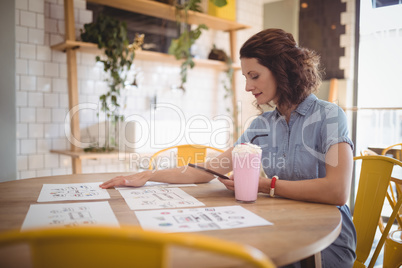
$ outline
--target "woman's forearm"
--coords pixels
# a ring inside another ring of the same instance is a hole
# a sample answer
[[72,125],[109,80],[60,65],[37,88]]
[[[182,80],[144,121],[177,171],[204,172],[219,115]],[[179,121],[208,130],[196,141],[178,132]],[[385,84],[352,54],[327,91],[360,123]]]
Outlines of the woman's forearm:
[[203,183],[208,182],[214,178],[214,176],[208,173],[192,168],[188,166],[181,167],[169,169],[150,171],[148,171],[148,180],[151,181],[171,183],[178,183],[182,184],[191,183]]
[[[154,181],[160,182],[177,183],[203,183],[208,182],[214,178],[215,176],[205,171],[188,166],[181,167],[170,169],[152,171],[149,175],[149,180]],[[226,174],[232,170],[232,163],[231,156],[232,148],[231,148],[216,157],[211,159],[207,163],[202,163],[196,164],[206,168],[214,171],[221,174]]]
[[[350,146],[346,143],[340,143],[331,146],[326,156],[326,176],[323,178],[318,178],[309,180],[293,181],[277,180],[275,187],[275,194],[283,197],[296,200],[339,205],[344,205],[347,201],[349,197],[351,182],[353,162],[352,152]],[[260,192],[269,193],[270,189],[271,179],[265,179],[261,178],[260,185]]]

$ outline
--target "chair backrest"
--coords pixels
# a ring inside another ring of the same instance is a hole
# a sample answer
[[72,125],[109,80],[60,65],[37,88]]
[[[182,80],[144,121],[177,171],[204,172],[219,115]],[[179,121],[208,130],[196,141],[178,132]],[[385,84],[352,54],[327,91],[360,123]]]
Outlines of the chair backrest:
[[379,155],[377,153],[369,149],[365,149],[367,150],[360,151],[362,152],[360,153],[362,156],[367,155]]
[[[398,199],[402,194],[402,178],[397,178],[391,177],[391,178],[386,196],[388,202],[392,210],[393,209],[394,209]],[[397,221],[400,229],[402,228],[402,207],[398,212],[396,218]],[[378,225],[381,232],[383,232],[385,228],[385,224],[381,216],[379,219]],[[378,154],[371,150],[367,149],[367,150],[362,150],[361,155],[378,155]],[[402,144],[397,144],[389,147],[388,147],[382,151],[382,155],[386,156],[386,154],[390,149],[394,147]],[[402,160],[397,158],[396,158],[398,160]],[[398,154],[395,155],[398,156]]]
[[[360,176],[353,217],[353,221],[356,228],[357,236],[357,245],[356,252],[357,258],[354,267],[365,267],[364,263],[366,262],[371,250],[377,226],[381,213],[394,165],[398,165],[402,167],[402,162],[392,158],[381,156],[370,155],[368,156],[359,156],[354,158],[355,162],[358,160],[362,160]],[[383,232],[379,242],[370,261],[369,267],[373,267],[392,225],[393,222],[402,203],[401,198],[396,205]]]
[[[402,159],[402,153],[401,155],[402,149],[402,143],[396,143],[398,144],[394,144],[382,150],[381,155],[387,155],[388,152],[394,149],[395,153],[393,153],[393,156],[397,159],[401,161]],[[397,146],[401,147],[399,149],[395,149],[395,147],[399,147]]]
[[[219,153],[225,152],[223,150],[213,147],[195,144],[187,144],[185,145],[180,145],[169,147],[159,151],[152,155],[149,165],[149,169],[152,170],[158,167],[157,161],[157,157],[161,155],[164,152],[171,150],[177,150],[175,155],[176,159],[176,163],[175,163],[177,167],[186,165],[189,163],[195,164],[205,162],[206,160],[208,150],[212,150]],[[168,161],[159,161],[165,163]],[[169,155],[168,158],[172,158]]]
[[241,244],[192,233],[165,233],[143,230],[139,227],[131,226],[117,227],[100,227],[74,227],[70,228],[60,227],[22,231],[17,230],[0,233],[0,248],[22,243],[30,245],[33,267],[56,267],[60,268],[83,267],[156,267],[168,267],[168,247],[175,246],[196,249],[232,257],[257,267],[275,267],[268,257],[257,249]]
[[[391,180],[389,189],[390,189],[387,193],[387,199],[392,209],[394,209],[398,202],[399,201],[397,200],[402,198],[402,180],[401,178],[397,178],[391,177]],[[399,230],[400,229],[402,229],[402,206],[397,212],[396,220],[397,220]],[[383,227],[382,230],[380,231],[383,231]]]
[[[402,194],[402,178],[395,178],[391,177],[391,180],[387,194],[387,199],[392,209],[394,209],[395,206],[398,200],[398,196],[400,198]],[[382,151],[381,155],[387,155],[387,153],[391,150],[395,150],[393,151],[392,156],[398,160],[402,161],[402,143],[397,143],[386,148]],[[398,213],[396,218],[400,229],[402,228],[402,207],[398,212]],[[384,227],[382,224],[380,227],[381,231],[383,231]],[[397,149],[395,147],[401,147]]]

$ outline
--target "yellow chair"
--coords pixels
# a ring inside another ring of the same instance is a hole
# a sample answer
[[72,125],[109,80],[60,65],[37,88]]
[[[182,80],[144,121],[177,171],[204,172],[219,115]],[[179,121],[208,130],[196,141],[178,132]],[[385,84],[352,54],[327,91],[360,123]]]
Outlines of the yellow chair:
[[176,246],[220,254],[234,258],[254,267],[261,267],[270,268],[276,266],[260,251],[252,247],[197,234],[183,233],[165,233],[143,230],[139,227],[127,226],[119,228],[117,227],[96,227],[50,228],[25,231],[17,230],[0,233],[0,248],[12,246],[23,243],[28,244],[31,250],[32,264],[34,268],[53,267],[63,268],[80,267],[86,268],[91,267],[158,267],[168,267],[168,249],[172,246]]
[[[378,223],[381,213],[394,165],[398,165],[402,167],[402,162],[393,158],[382,156],[368,155],[370,156],[360,156],[354,157],[355,162],[362,159],[361,169],[353,216],[353,221],[356,228],[357,236],[357,245],[356,252],[357,258],[353,267],[366,267],[364,264],[369,256],[372,246]],[[402,204],[402,197],[395,206],[387,224],[376,247],[368,267],[373,267],[394,221],[398,211]]]
[[[386,197],[391,207],[393,210],[397,202],[397,198],[401,196],[402,192],[402,180],[397,178],[391,177],[387,193],[386,192]],[[396,219],[398,223],[398,228],[401,229],[402,225],[402,214],[401,210],[397,212],[397,216]],[[380,217],[378,224],[379,227],[381,232],[383,232],[385,227],[382,217]],[[368,149],[361,152],[361,155],[379,155],[374,152]],[[402,145],[402,144],[397,144],[392,146],[388,147],[382,151],[382,155],[384,155],[385,156],[388,151],[392,148],[398,145]],[[401,160],[400,158],[396,158],[397,160]],[[395,155],[398,156],[398,154]]]
[[[196,164],[205,162],[208,154],[208,150],[214,151],[220,153],[224,152],[223,150],[208,146],[193,144],[187,144],[185,145],[181,145],[169,147],[159,151],[152,155],[151,159],[150,157],[149,169],[152,170],[159,167],[157,159],[162,153],[170,151],[176,150],[175,159],[176,157],[176,163],[173,164],[178,167],[188,165],[188,163]],[[172,156],[168,156],[163,160],[171,160]],[[170,161],[162,161],[158,161],[164,164]],[[170,167],[172,166],[167,166]]]
[[[389,268],[398,267],[402,265],[402,208],[400,208],[397,213],[396,219],[398,225],[398,229],[390,233],[385,241],[384,250],[384,255],[383,268]],[[391,181],[388,190],[387,195],[387,199],[392,209],[394,209],[398,201],[398,197],[400,200],[402,193],[402,180],[397,178],[391,177]],[[386,148],[382,151],[381,155],[388,155],[389,151],[393,150],[392,156],[400,161],[402,157],[402,143],[397,143]],[[379,226],[382,233],[384,229],[384,224],[381,218]],[[394,147],[401,147],[397,148]]]
[[[397,178],[391,177],[390,182],[386,196],[387,199],[392,209],[394,209],[398,201],[401,197],[402,193],[402,180]],[[397,214],[396,219],[398,226],[399,229],[402,229],[402,208],[397,211]],[[381,217],[378,225],[381,231],[382,233],[384,229],[384,223]]]
[[369,149],[368,149],[361,151],[361,153],[362,157],[364,155],[379,155],[377,153]]
[[[397,160],[402,160],[401,157],[402,147],[402,143],[399,143],[392,145],[382,150],[382,151],[381,155],[385,155],[392,150],[394,153],[392,154],[394,158],[399,159]],[[395,147],[397,147],[400,146],[400,149],[395,149]]]
[[397,230],[391,231],[387,238],[385,242],[384,251],[384,255],[383,268],[390,268],[401,267],[402,265],[402,230]]
[[[402,180],[401,178],[397,178],[391,177],[391,180],[387,194],[387,198],[390,205],[393,210],[397,202],[398,198],[400,198],[402,194]],[[400,146],[401,148],[395,151],[393,155],[396,159],[401,161],[402,153],[401,155],[402,149],[402,143],[398,143],[390,146],[386,148],[382,151],[381,155],[387,155],[387,153],[391,150],[396,150],[393,148]],[[400,230],[402,227],[402,211],[400,210],[399,210],[396,218],[399,226],[398,227]],[[380,227],[381,231],[384,229],[383,224]]]

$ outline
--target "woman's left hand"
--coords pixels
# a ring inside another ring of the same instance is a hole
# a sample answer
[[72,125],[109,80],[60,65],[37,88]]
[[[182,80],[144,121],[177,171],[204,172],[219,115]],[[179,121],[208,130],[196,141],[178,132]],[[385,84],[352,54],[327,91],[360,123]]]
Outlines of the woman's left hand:
[[230,190],[234,191],[234,179],[233,175],[234,174],[230,175],[229,180],[220,178],[218,176],[218,180],[225,185],[228,190]]
[[[269,190],[270,180],[266,178],[262,177],[260,177],[259,180],[259,188],[258,192],[262,192],[269,193]],[[231,180],[223,179],[218,177],[218,180],[225,185],[228,190],[230,190],[235,191],[234,180],[233,174],[228,178]]]

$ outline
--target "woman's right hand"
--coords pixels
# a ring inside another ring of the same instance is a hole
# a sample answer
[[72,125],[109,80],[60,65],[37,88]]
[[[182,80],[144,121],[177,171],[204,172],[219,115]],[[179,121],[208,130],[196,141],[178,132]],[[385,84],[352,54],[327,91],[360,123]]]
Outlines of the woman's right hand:
[[143,172],[129,175],[125,176],[118,176],[101,184],[100,187],[101,188],[105,189],[110,188],[116,186],[128,186],[139,187],[145,185],[145,184],[149,179],[151,174],[150,172],[152,171],[145,171]]

